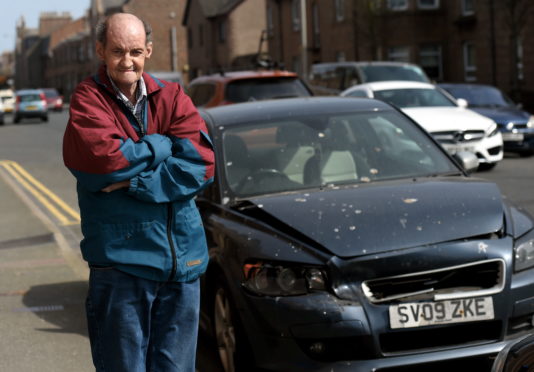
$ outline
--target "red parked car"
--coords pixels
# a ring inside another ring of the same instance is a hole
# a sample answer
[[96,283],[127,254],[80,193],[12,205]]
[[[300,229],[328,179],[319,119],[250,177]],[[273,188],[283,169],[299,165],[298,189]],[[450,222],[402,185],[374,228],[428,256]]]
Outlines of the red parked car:
[[46,97],[47,104],[48,110],[58,111],[61,112],[63,108],[63,96],[59,94],[59,92],[54,88],[42,88],[41,90],[43,91]]
[[205,108],[242,102],[280,98],[297,97],[305,97],[313,95],[310,89],[302,79],[300,79],[297,73],[284,70],[243,70],[202,76],[195,79],[190,82],[187,91],[193,102],[198,107]]

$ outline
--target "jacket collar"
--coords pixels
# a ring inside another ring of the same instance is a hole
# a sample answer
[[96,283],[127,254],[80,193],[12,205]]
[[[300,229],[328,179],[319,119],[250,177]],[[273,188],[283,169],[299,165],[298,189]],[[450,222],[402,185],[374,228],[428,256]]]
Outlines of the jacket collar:
[[[110,93],[115,94],[114,90],[106,70],[107,69],[106,65],[102,64],[99,68],[95,78],[96,83],[102,86],[107,89]],[[164,85],[162,82],[154,78],[149,74],[143,71],[143,78],[146,86],[147,96],[160,90]]]

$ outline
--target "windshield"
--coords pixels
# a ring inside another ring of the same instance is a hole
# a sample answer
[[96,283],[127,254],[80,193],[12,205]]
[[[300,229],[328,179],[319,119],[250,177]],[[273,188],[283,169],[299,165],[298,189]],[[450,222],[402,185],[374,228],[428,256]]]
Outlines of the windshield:
[[409,120],[396,111],[382,112],[364,112],[294,117],[286,120],[249,123],[225,130],[222,136],[224,163],[224,176],[231,193],[238,197],[272,193],[276,193],[320,187],[334,187],[341,184],[356,184],[396,178],[428,176],[459,171],[433,141]]
[[445,89],[456,98],[462,98],[466,100],[471,107],[506,107],[514,105],[513,101],[505,95],[499,90],[493,87],[475,86],[466,87],[468,86],[448,87]]
[[278,77],[276,78],[266,78],[252,79],[236,80],[228,84],[226,90],[226,97],[228,101],[236,103],[249,101],[293,97],[310,96],[309,92],[301,81],[295,77]]
[[456,106],[456,104],[439,91],[434,89],[393,89],[387,90],[374,91],[374,97],[401,108],[416,107],[437,107],[444,106],[449,107]]
[[423,70],[416,66],[402,66],[370,65],[360,66],[362,74],[362,82],[388,81],[393,80],[400,80],[424,82],[430,82]]

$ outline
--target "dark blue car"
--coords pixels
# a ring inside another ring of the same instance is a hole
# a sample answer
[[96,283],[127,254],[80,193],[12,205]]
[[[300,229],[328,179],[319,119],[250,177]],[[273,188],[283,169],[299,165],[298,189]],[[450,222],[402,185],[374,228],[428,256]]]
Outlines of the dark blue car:
[[213,336],[224,372],[277,371],[305,372],[316,371],[356,372],[489,371],[497,353],[534,332],[534,219],[505,200],[496,185],[465,173],[477,169],[478,160],[472,152],[458,152],[453,160],[425,129],[385,102],[363,98],[311,97],[270,100],[221,106],[201,111],[213,140],[217,161],[215,182],[196,199],[206,233],[210,257],[208,270],[202,277],[202,327]]
[[504,142],[504,148],[506,151],[515,152],[526,156],[534,154],[534,116],[523,110],[501,91],[497,88],[489,85],[473,84],[456,84],[449,83],[438,85],[447,91],[456,98],[461,98],[467,100],[469,108],[494,120],[499,126]]

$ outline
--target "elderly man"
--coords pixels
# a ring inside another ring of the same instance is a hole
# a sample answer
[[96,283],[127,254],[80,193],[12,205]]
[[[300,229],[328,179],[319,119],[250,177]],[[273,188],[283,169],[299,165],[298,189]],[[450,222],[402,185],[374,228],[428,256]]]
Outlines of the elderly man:
[[213,180],[214,154],[205,124],[188,97],[178,84],[158,80],[143,72],[145,61],[152,55],[151,27],[131,14],[117,13],[98,24],[96,52],[103,63],[97,74],[80,83],[71,98],[70,117],[64,136],[63,151],[65,164],[76,178],[79,203],[82,219],[82,253],[90,268],[89,290],[86,307],[93,361],[97,371],[194,371],[199,311],[199,277],[207,268],[208,258],[204,230],[193,198]]

